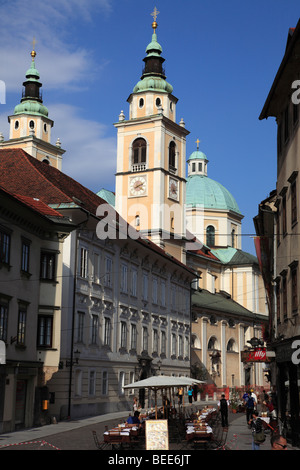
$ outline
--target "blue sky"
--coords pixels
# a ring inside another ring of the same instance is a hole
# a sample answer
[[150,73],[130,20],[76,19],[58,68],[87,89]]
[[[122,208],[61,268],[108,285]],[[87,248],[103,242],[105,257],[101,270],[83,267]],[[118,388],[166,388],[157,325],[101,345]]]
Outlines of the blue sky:
[[1,78],[6,84],[6,103],[0,105],[0,131],[8,138],[7,117],[20,101],[23,81],[31,60],[32,38],[36,37],[36,63],[43,85],[43,99],[55,124],[52,133],[52,144],[59,137],[65,150],[63,171],[94,191],[104,188],[114,190],[114,177],[116,165],[116,130],[112,123],[117,122],[121,109],[128,118],[128,97],[141,75],[146,46],[152,40],[151,13],[155,6],[159,9],[157,36],[163,50],[167,80],[173,87],[173,93],[179,100],[177,107],[177,121],[183,118],[190,133],[187,139],[187,157],[196,149],[195,140],[200,139],[200,148],[209,158],[208,176],[223,184],[235,197],[243,214],[243,250],[255,253],[252,236],[254,232],[253,218],[257,213],[258,204],[276,187],[276,124],[274,119],[259,121],[259,116],[284,53],[289,27],[295,27],[299,18],[299,0],[254,0],[250,1],[224,0],[94,0],[0,0]]

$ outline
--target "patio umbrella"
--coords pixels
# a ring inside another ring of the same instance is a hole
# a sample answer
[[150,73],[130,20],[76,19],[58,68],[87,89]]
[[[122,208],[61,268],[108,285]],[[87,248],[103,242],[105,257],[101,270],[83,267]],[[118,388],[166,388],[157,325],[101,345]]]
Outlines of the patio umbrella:
[[205,382],[188,377],[181,377],[167,376],[162,375],[158,376],[153,376],[124,386],[124,389],[135,388],[147,388],[153,390],[155,395],[155,416],[157,420],[157,391],[160,389],[164,389],[182,386],[188,386],[197,383],[197,384],[201,383],[205,383]]

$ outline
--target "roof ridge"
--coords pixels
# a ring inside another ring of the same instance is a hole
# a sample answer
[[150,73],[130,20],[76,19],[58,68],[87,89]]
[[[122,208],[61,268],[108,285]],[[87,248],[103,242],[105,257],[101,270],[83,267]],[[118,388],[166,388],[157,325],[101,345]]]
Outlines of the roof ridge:
[[[44,180],[54,188],[59,191],[59,192],[65,196],[71,201],[72,199],[62,191],[61,190],[61,189],[54,185],[50,180],[46,178],[44,174],[38,170],[38,168],[34,163],[33,165],[33,161],[39,161],[29,154],[22,149],[18,149],[16,150],[21,150],[21,153],[23,157],[24,158],[28,161],[31,167],[37,172],[41,175],[42,179]],[[42,164],[42,162],[40,162],[38,163]]]

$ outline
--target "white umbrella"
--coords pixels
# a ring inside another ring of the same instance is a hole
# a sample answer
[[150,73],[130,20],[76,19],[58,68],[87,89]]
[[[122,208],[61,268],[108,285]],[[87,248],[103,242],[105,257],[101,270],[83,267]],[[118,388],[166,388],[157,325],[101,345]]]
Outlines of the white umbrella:
[[153,376],[124,386],[125,389],[131,388],[148,388],[154,390],[155,396],[155,407],[156,419],[157,417],[157,390],[160,389],[172,388],[173,387],[188,386],[197,383],[197,384],[202,383],[206,383],[189,377],[182,377],[166,376],[160,375],[162,376]]

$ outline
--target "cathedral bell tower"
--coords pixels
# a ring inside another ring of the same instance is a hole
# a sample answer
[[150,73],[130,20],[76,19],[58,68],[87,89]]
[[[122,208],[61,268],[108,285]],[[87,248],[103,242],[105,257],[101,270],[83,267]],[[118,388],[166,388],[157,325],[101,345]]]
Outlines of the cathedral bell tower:
[[186,232],[185,223],[185,188],[186,136],[190,133],[185,128],[184,122],[176,123],[176,106],[178,99],[172,94],[173,88],[166,80],[163,64],[162,49],[157,40],[157,25],[156,18],[158,13],[156,9],[153,13],[154,19],[152,26],[153,30],[152,39],[146,49],[145,64],[141,78],[134,88],[128,99],[129,107],[129,117],[127,121],[122,110],[116,125],[117,133],[116,211],[129,223],[144,236],[149,238],[167,252],[181,261],[185,262],[185,252],[184,248]]
[[21,100],[14,110],[14,114],[8,117],[10,128],[9,140],[5,141],[0,139],[0,149],[5,148],[21,148],[32,156],[39,160],[51,165],[60,170],[62,165],[62,156],[65,151],[61,147],[59,139],[57,140],[56,145],[51,144],[51,129],[53,126],[53,122],[48,116],[48,110],[43,104],[41,89],[42,85],[39,80],[40,76],[35,64],[36,51],[32,50],[31,55],[32,59],[30,68],[26,71],[26,79],[23,83],[24,88]]

